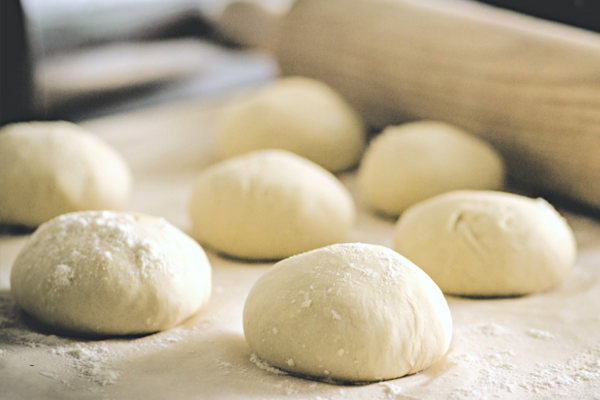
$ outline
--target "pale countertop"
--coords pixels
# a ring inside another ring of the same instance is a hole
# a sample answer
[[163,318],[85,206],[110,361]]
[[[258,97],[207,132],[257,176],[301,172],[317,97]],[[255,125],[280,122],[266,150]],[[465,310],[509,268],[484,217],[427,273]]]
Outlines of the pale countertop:
[[[242,311],[246,295],[256,279],[270,267],[271,263],[246,263],[223,258],[207,249],[213,269],[213,294],[210,303],[190,320],[172,330],[139,338],[87,341],[53,336],[37,329],[16,307],[11,297],[8,282],[12,261],[29,236],[25,234],[0,236],[0,398],[5,399],[277,399],[491,399],[496,398],[527,399],[600,399],[600,221],[562,210],[576,234],[579,252],[575,267],[559,286],[547,292],[518,298],[482,300],[447,297],[454,323],[453,340],[448,354],[429,369],[414,375],[386,382],[362,386],[337,386],[269,372],[251,361],[251,352],[244,340],[242,328]],[[212,126],[215,116],[228,99],[187,101],[87,121],[82,124],[102,137],[122,153],[132,167],[135,181],[133,195],[127,210],[162,216],[185,231],[189,231],[187,204],[193,182],[199,171],[215,161],[212,152]],[[357,223],[348,240],[391,246],[394,221],[377,217],[363,206],[355,186],[355,173],[351,171],[339,176],[356,198],[359,213]]]

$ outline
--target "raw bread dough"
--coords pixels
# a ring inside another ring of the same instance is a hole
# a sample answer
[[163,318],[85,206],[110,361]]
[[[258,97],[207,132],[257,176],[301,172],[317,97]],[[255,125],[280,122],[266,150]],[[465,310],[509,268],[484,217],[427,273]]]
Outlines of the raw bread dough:
[[333,172],[344,170],[356,164],[362,154],[365,144],[365,134],[362,122],[342,97],[325,84],[308,78],[298,77],[288,77],[279,80],[267,87],[235,103],[221,115],[216,131],[216,148],[219,155],[225,158],[260,149],[277,148],[288,150],[306,158]]
[[211,267],[202,248],[193,240],[161,218],[104,211],[88,211],[62,215],[40,226],[19,254],[13,265],[11,275],[11,291],[18,305],[35,318],[61,331],[100,335],[123,335],[148,333],[170,328],[191,316],[208,301],[211,289]]
[[33,122],[8,125],[0,129],[0,222],[35,227],[61,214],[75,211],[109,209],[118,210],[123,208],[129,197],[131,189],[131,174],[128,166],[120,155],[103,141],[74,124],[66,122]]
[[368,205],[374,209],[389,215],[398,215],[410,205],[442,193],[454,190],[498,190],[502,188],[504,179],[504,168],[503,161],[497,152],[485,142],[451,125],[435,121],[420,121],[386,128],[383,133],[371,142],[361,162],[358,172],[359,188],[362,196]]
[[452,334],[452,323],[449,308],[441,291],[425,273],[405,258],[386,247],[356,243],[329,246],[283,260],[271,268],[255,283],[246,300],[243,316],[245,337],[249,345],[258,357],[279,368],[301,376],[336,382],[365,382],[392,379],[423,370],[439,360],[448,350]]
[[398,220],[394,235],[395,250],[420,266],[439,286],[445,293],[470,296],[503,296],[522,295],[545,290],[554,286],[571,269],[576,257],[576,244],[572,231],[566,222],[552,206],[543,199],[533,199],[508,193],[481,191],[457,191],[435,197],[409,208]]
[[343,241],[353,225],[355,218],[355,208],[351,195],[336,177],[316,164],[284,150],[261,150],[223,161],[203,171],[196,184],[190,199],[190,212],[195,238],[221,252],[238,258],[257,259],[279,259],[327,245]]

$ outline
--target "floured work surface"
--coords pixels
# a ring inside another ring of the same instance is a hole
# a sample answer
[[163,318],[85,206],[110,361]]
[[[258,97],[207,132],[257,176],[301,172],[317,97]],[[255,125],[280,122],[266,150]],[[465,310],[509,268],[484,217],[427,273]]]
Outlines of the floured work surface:
[[[297,378],[272,369],[253,357],[243,337],[242,312],[245,298],[255,280],[273,263],[247,263],[224,258],[206,249],[213,267],[213,294],[210,303],[190,320],[172,330],[143,337],[105,340],[68,339],[43,332],[14,305],[9,289],[10,265],[29,236],[3,233],[0,239],[0,398],[5,399],[219,399],[226,398],[369,399],[570,398],[597,398],[600,394],[600,222],[562,211],[575,231],[579,249],[577,264],[560,286],[549,292],[518,298],[484,300],[447,297],[454,322],[453,340],[448,355],[427,370],[405,378],[362,386],[339,386]],[[84,125],[111,143],[131,164],[134,174],[134,194],[128,210],[164,217],[189,233],[187,204],[195,178],[200,170],[215,161],[212,155],[212,123],[222,104],[201,104],[187,103],[92,121]],[[339,176],[355,196],[359,211],[357,224],[349,240],[391,246],[394,221],[381,218],[366,210],[357,194],[354,171]]]

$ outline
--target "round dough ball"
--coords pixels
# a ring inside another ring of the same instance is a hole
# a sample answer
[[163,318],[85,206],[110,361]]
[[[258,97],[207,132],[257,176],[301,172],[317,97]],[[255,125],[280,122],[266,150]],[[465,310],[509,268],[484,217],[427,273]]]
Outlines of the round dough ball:
[[542,199],[533,199],[508,193],[479,191],[457,191],[438,196],[411,207],[400,217],[395,228],[394,241],[395,250],[420,266],[439,286],[445,293],[469,296],[504,296],[523,295],[548,289],[555,285],[571,268],[576,258],[576,244],[572,231],[566,222],[551,205]]
[[194,237],[202,243],[206,243],[218,251],[238,258],[255,259],[279,259],[344,240],[354,223],[355,211],[353,200],[348,191],[335,176],[312,162],[284,150],[262,150],[243,155],[214,165],[203,171],[196,184],[191,197],[190,208]]
[[335,172],[347,169],[357,163],[365,147],[365,131],[361,120],[340,95],[323,83],[308,78],[298,77],[288,77],[279,80],[259,91],[235,103],[221,115],[216,127],[216,148],[219,155],[224,158],[235,156],[258,149],[277,148],[288,150],[308,159],[331,171]]
[[131,174],[129,168],[121,156],[99,138],[74,124],[66,122],[33,122],[8,125],[0,129],[0,222],[35,227],[61,214],[77,211],[109,209],[118,210],[123,208],[129,197],[131,189]]
[[381,135],[374,139],[365,153],[358,170],[358,181],[360,192],[367,204],[376,210],[389,215],[398,215],[411,205],[444,192],[466,189],[475,190],[498,190],[502,188],[504,179],[504,169],[503,160],[493,148],[482,140],[446,123],[431,121],[421,121],[386,128]]
[[393,379],[425,369],[441,358],[448,350],[452,334],[452,323],[449,308],[441,291],[425,273],[408,260],[386,247],[356,243],[329,246],[283,260],[267,271],[253,286],[246,301],[243,316],[245,337],[249,345],[258,357],[279,368],[301,376],[336,382],[363,382]]
[[193,240],[161,218],[104,211],[87,211],[62,215],[40,226],[16,258],[11,273],[11,290],[18,305],[35,318],[61,331],[98,335],[125,335],[149,333],[167,329],[176,325],[189,317],[208,301],[211,289],[211,267],[202,248]]

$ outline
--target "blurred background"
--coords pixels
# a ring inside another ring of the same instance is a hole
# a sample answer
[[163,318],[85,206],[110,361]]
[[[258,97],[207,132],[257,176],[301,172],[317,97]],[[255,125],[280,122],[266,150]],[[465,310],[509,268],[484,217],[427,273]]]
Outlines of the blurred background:
[[[218,31],[217,25],[228,1],[220,0],[193,1],[180,0],[2,0],[0,12],[2,17],[1,72],[0,90],[2,94],[1,123],[34,119],[65,119],[75,121],[186,98],[219,95],[244,86],[259,84],[276,76],[276,66],[270,55],[259,51],[248,50]],[[276,11],[288,6],[289,0],[262,1],[264,7]]]
[[[272,21],[251,7],[236,7],[223,19],[224,11],[232,0],[1,0],[1,39],[0,124],[21,120],[42,119],[64,119],[76,121],[149,106],[164,102],[191,98],[220,96],[243,87],[258,85],[277,76],[277,65],[271,54],[261,48]],[[527,1],[487,0],[488,3],[595,31],[600,31],[600,2],[580,0]],[[293,0],[254,0],[272,15],[284,14]]]

